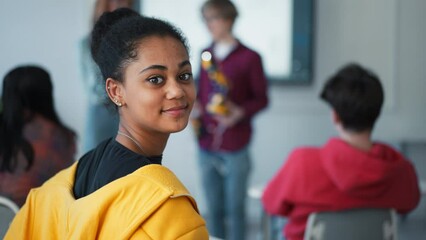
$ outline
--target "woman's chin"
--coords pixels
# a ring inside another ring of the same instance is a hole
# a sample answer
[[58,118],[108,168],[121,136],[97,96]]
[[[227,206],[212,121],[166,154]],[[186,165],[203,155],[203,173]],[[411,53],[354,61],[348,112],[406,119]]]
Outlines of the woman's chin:
[[183,131],[187,126],[188,125],[188,121],[184,121],[186,122],[176,122],[175,126],[171,127],[169,130],[170,133],[175,133]]

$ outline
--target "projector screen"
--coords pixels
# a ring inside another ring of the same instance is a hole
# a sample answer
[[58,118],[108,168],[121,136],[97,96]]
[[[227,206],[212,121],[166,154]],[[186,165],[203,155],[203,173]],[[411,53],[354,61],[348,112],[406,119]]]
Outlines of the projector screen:
[[[307,83],[311,81],[312,77],[312,29],[313,9],[312,0],[233,0],[239,12],[234,29],[235,36],[244,44],[261,54],[266,75],[270,82],[277,83]],[[203,21],[200,9],[205,0],[187,0],[181,1],[159,0],[141,0],[141,14],[167,20],[181,29],[188,39],[190,47],[191,60],[195,76],[197,73],[202,49],[211,44],[211,39]]]

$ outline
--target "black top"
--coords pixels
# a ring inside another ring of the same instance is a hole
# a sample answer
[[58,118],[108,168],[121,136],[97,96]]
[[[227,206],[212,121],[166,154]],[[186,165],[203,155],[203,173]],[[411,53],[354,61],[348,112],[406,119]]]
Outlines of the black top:
[[119,143],[115,139],[111,138],[101,143],[94,149],[87,153],[79,160],[75,177],[73,190],[75,199],[76,199],[86,196],[107,184],[117,179],[127,175],[144,166],[150,164],[161,164],[162,159],[162,155],[158,156],[148,157],[138,154],[128,149]]

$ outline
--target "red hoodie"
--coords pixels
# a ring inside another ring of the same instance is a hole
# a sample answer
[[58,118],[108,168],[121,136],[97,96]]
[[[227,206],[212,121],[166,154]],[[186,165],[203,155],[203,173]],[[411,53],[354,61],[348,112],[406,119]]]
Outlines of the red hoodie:
[[417,177],[414,169],[410,162],[404,159],[402,155],[387,145],[375,143],[370,151],[365,152],[351,146],[342,140],[333,137],[323,148],[299,148],[292,152],[284,165],[269,183],[263,193],[262,200],[265,210],[268,214],[287,216],[289,220],[284,229],[284,235],[291,240],[302,240],[307,219],[310,213],[327,210],[339,210],[351,208],[371,207],[382,208],[394,208],[400,213],[405,213],[414,209],[418,204],[420,197]]

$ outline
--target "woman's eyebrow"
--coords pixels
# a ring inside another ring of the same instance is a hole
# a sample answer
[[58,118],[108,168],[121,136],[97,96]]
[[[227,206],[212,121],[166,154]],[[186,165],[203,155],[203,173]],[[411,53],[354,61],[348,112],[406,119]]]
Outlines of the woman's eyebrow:
[[[139,72],[142,73],[148,70],[156,69],[159,70],[165,70],[169,69],[165,66],[161,65],[151,65],[144,69]],[[189,60],[185,60],[177,65],[179,66],[177,67],[181,68],[187,65],[191,65],[190,61]]]
[[190,61],[188,60],[186,60],[182,62],[178,65],[179,67],[180,68],[181,68],[187,65],[191,65]]
[[154,69],[163,70],[167,70],[167,67],[162,65],[152,65],[140,71],[140,73],[142,73],[149,70]]

